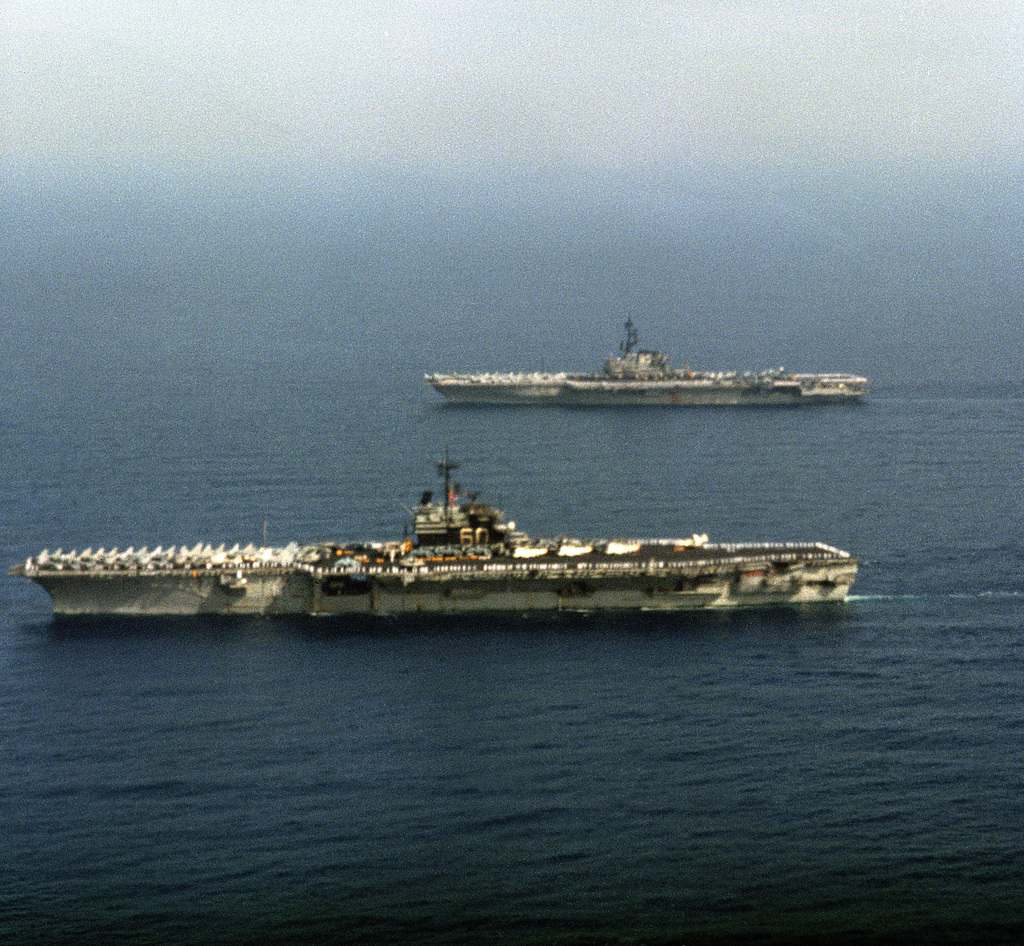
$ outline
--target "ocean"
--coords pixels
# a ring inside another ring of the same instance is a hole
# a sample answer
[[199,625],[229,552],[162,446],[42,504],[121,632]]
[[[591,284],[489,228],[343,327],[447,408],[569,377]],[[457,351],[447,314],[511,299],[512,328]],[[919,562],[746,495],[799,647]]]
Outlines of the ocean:
[[[850,602],[842,609],[677,616],[572,614],[412,620],[53,620],[43,591],[13,576],[0,589],[0,943],[314,943],[549,944],[1017,943],[1024,939],[1024,544],[1021,539],[1024,420],[1022,194],[1011,182],[930,178],[882,182],[588,181],[269,181],[259,188],[211,182],[6,180],[0,251],[0,371],[7,397],[0,418],[0,551],[8,568],[39,549],[397,537],[446,448],[461,465],[455,476],[534,535],[673,536],[707,531],[716,540],[821,540],[851,551],[862,563]],[[447,406],[422,383],[423,372],[450,369],[593,369],[617,346],[626,317],[677,365],[854,371],[872,378],[868,402],[815,409],[527,409]]]

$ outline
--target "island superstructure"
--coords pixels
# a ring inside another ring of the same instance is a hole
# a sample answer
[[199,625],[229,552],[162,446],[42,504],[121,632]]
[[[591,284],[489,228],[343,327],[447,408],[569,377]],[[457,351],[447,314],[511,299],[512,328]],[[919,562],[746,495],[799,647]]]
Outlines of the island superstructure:
[[493,507],[452,487],[450,475],[456,465],[446,459],[438,465],[445,484],[440,503],[426,490],[413,511],[414,537],[368,542],[329,541],[273,547],[212,545],[43,551],[11,570],[45,587],[57,615],[158,615],[231,614],[322,615],[574,611],[678,610],[811,605],[844,601],[857,572],[857,562],[849,553],[820,542],[711,542],[703,533],[677,538],[531,539]]
[[862,401],[868,393],[867,378],[845,373],[791,373],[782,368],[743,372],[713,372],[671,368],[665,355],[655,350],[637,348],[640,335],[630,318],[625,324],[626,336],[617,355],[606,360],[602,375],[539,372],[439,373],[425,375],[425,382],[453,403],[469,403],[598,406],[633,405],[719,406],[793,406]]

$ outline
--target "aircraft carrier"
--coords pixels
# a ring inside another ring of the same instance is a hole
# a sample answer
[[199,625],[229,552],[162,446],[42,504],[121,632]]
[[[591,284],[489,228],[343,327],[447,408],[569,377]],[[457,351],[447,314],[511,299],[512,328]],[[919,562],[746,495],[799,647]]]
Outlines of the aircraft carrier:
[[715,543],[705,535],[657,539],[535,540],[522,533],[499,510],[452,486],[451,471],[458,466],[446,459],[437,465],[444,480],[444,495],[440,503],[426,490],[413,511],[414,537],[358,543],[328,541],[279,547],[251,545],[100,549],[42,551],[11,570],[38,583],[48,592],[56,615],[328,615],[564,611],[687,610],[809,605],[844,601],[857,572],[857,561],[847,552],[819,542]]
[[671,368],[665,356],[656,350],[638,349],[638,333],[631,319],[625,323],[626,335],[618,354],[605,362],[603,375],[535,372],[531,373],[427,374],[424,381],[451,402],[473,404],[514,404],[592,406],[641,405],[714,406],[800,406],[861,401],[867,396],[868,382],[864,377],[845,373],[811,374],[788,373],[784,368],[745,372],[713,372]]

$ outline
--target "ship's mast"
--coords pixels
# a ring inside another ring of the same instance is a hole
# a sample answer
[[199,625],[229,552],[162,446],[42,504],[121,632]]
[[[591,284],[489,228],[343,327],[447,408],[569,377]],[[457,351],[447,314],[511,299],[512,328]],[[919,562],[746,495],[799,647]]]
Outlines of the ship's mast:
[[450,460],[448,448],[446,446],[445,451],[444,462],[437,462],[437,470],[439,475],[443,477],[444,481],[444,497],[443,501],[445,514],[446,533],[448,528],[450,520],[450,494],[451,472],[459,467],[458,463]]
[[625,324],[626,334],[626,340],[620,343],[620,353],[624,356],[628,356],[638,342],[638,333],[631,318],[628,318]]

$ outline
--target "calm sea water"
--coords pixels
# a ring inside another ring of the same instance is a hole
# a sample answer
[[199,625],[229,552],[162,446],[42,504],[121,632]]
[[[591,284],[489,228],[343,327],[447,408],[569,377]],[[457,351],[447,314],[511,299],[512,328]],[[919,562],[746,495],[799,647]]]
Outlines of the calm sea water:
[[[536,535],[676,535],[705,530],[717,539],[820,539],[853,551],[863,562],[852,601],[842,611],[685,617],[573,615],[414,621],[181,620],[53,622],[41,590],[9,577],[0,592],[0,942],[691,943],[1019,942],[1024,935],[1024,639],[1021,523],[1024,393],[1007,325],[1021,325],[1019,208],[976,191],[926,191],[900,208],[793,192],[764,201],[722,193],[578,195],[559,213],[535,195],[512,202],[429,190],[354,198],[279,192],[254,198],[102,189],[72,194],[13,188],[2,247],[6,409],[0,415],[0,549],[8,566],[43,548],[187,543],[396,536],[446,446],[462,464],[458,476]],[[445,407],[420,384],[423,371],[447,367],[592,367],[613,347],[626,314],[679,363],[861,370],[876,381],[869,403],[810,411],[517,410]]]

